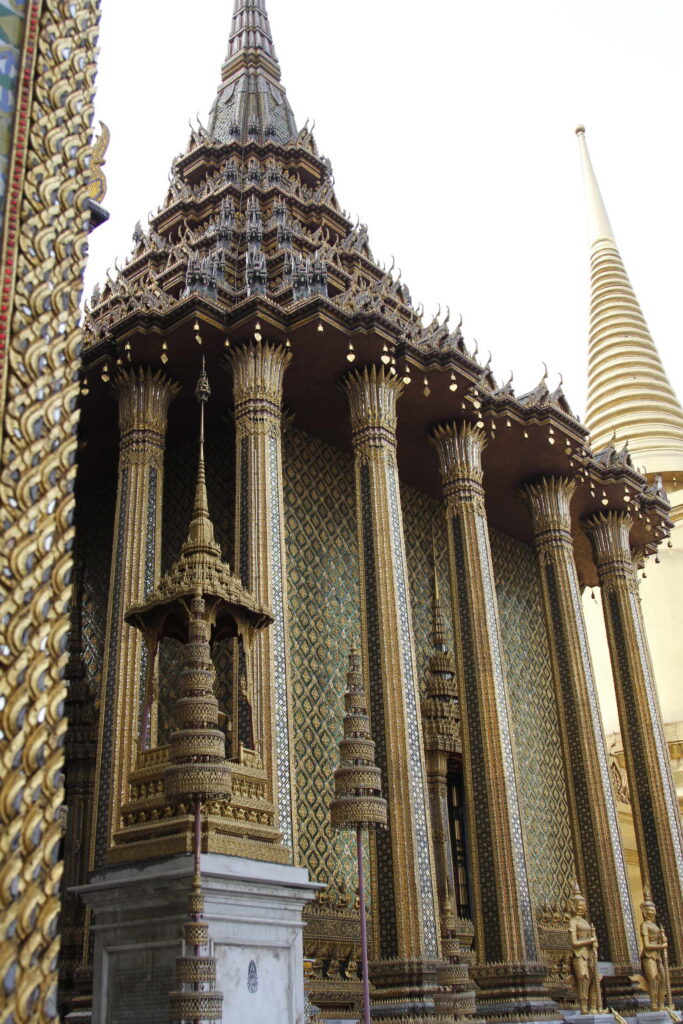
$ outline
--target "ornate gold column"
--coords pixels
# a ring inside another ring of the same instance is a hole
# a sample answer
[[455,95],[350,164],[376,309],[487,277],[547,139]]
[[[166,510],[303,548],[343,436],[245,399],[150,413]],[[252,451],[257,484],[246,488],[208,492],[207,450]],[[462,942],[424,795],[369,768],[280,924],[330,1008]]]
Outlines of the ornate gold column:
[[370,969],[380,1003],[388,991],[403,993],[396,1000],[414,993],[413,1004],[433,984],[434,974],[429,962],[439,958],[438,918],[420,724],[412,626],[396,456],[396,401],[403,387],[398,378],[375,366],[352,373],[347,379],[355,460],[356,494],[361,570],[361,603],[363,650],[369,687],[373,737],[376,743],[377,763],[385,780],[389,812],[389,830],[376,836],[374,900],[376,909],[375,953],[378,959]]
[[144,680],[146,653],[141,634],[125,622],[124,615],[131,606],[139,604],[158,582],[160,567],[164,454],[168,407],[178,389],[163,373],[141,368],[133,368],[120,374],[114,386],[119,408],[120,439],[117,495],[102,678],[102,702],[100,710],[96,791],[96,830],[93,848],[93,868],[102,868],[114,832],[120,827],[120,806],[128,800],[127,780],[137,756],[140,720],[141,686]]
[[552,1012],[554,1006],[541,984],[547,972],[538,957],[538,943],[531,903],[517,786],[514,748],[511,730],[507,686],[485,506],[481,457],[486,441],[484,432],[465,423],[437,427],[434,434],[445,495],[451,589],[460,687],[463,761],[475,931],[478,965],[473,973],[482,990],[478,1008],[483,1015],[520,1013],[519,1000],[524,1001],[526,1015]]
[[292,354],[283,346],[256,339],[231,351],[236,432],[236,511],[235,570],[243,585],[260,601],[269,607],[274,617],[273,625],[255,636],[250,657],[249,672],[254,742],[270,778],[271,798],[276,803],[283,844],[291,849],[296,863],[296,822],[294,809],[293,759],[290,755],[291,723],[291,686],[289,669],[282,469],[282,412],[283,378]]
[[632,521],[627,512],[607,511],[591,518],[584,525],[591,541],[600,581],[602,602],[615,685],[639,858],[644,887],[650,889],[668,939],[674,989],[681,991],[683,980],[683,845],[680,820],[648,645],[642,617],[636,572],[628,539]]
[[[637,1008],[636,991],[628,976],[639,970],[639,955],[614,800],[610,781],[602,724],[586,632],[571,534],[570,502],[576,484],[565,478],[546,478],[523,488],[522,494],[531,511],[563,752],[578,883],[587,897],[591,919],[596,929],[602,960],[614,961],[617,976],[604,979],[609,989],[609,1003],[620,1009]],[[623,1005],[614,1003],[618,995]]]

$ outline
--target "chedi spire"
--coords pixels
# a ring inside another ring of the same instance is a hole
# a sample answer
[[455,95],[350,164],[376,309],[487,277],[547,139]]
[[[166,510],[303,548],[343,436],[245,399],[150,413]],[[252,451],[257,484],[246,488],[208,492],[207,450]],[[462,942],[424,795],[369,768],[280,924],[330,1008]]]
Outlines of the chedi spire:
[[212,136],[222,141],[240,138],[243,142],[272,140],[282,146],[297,136],[297,132],[294,116],[281,83],[281,73],[274,46],[265,0],[235,0],[227,57],[222,68],[222,81],[210,115],[209,130]]
[[591,252],[591,300],[589,340],[587,422],[594,452],[606,448],[615,436],[618,442],[628,441],[634,463],[644,465],[649,473],[673,473],[683,471],[683,409],[669,381],[623,264],[597,182],[586,144],[584,126],[576,128],[579,141],[587,205]]

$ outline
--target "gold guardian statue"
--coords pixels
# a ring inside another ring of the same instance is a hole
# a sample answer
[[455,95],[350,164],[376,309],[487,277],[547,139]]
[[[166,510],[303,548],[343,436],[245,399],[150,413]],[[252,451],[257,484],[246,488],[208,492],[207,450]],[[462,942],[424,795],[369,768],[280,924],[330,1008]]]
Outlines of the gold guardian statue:
[[641,909],[643,917],[640,929],[642,943],[641,954],[641,966],[650,1000],[652,1011],[663,1011],[667,1004],[671,1005],[670,985],[668,967],[668,941],[664,931],[656,922],[656,907],[651,898],[649,891],[645,890]]
[[572,894],[568,902],[570,917],[568,926],[572,951],[571,970],[579,1001],[581,1015],[603,1013],[598,964],[598,945],[594,927],[586,918],[586,901],[575,881]]

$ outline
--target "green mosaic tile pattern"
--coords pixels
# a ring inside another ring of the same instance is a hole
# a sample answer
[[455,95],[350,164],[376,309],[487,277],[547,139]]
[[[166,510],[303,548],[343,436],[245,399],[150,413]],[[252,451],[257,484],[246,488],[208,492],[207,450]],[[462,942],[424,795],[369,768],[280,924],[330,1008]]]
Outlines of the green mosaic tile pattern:
[[575,875],[572,840],[549,652],[547,644],[536,558],[531,548],[495,531],[491,531],[491,543],[505,657],[507,666],[512,720],[516,746],[518,774],[532,901],[537,905],[545,901],[565,901]]
[[300,861],[316,880],[356,885],[355,838],[351,833],[333,833],[329,823],[329,805],[333,795],[333,774],[338,762],[338,742],[342,734],[343,696],[345,690],[348,650],[359,641],[360,629],[358,580],[359,574],[355,510],[355,488],[352,458],[293,428],[285,433],[283,453],[284,498],[288,587],[291,674],[293,686],[293,738]]
[[432,565],[433,561],[433,538],[436,552],[438,577],[449,648],[453,654],[452,620],[448,579],[448,560],[446,530],[442,503],[408,487],[401,486],[401,499],[404,522],[404,532],[414,632],[417,675],[420,687],[424,686],[429,658],[432,652],[430,636],[432,621],[433,587]]

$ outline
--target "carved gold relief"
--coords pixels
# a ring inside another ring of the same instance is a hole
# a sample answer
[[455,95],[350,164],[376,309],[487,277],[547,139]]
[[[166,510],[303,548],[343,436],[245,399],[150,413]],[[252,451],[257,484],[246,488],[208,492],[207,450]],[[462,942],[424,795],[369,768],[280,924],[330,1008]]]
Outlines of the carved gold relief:
[[3,250],[3,278],[10,280],[14,268],[14,295],[5,295],[10,319],[0,410],[2,414],[2,470],[0,479],[3,537],[3,625],[0,643],[0,728],[2,732],[0,787],[0,928],[2,935],[2,1017],[21,1024],[55,1021],[58,891],[62,868],[57,858],[62,831],[62,745],[65,731],[63,670],[65,666],[73,535],[79,304],[87,236],[86,185],[99,7],[97,0],[45,0],[28,6],[20,109],[14,143],[26,155],[25,176],[12,182],[13,203]]

